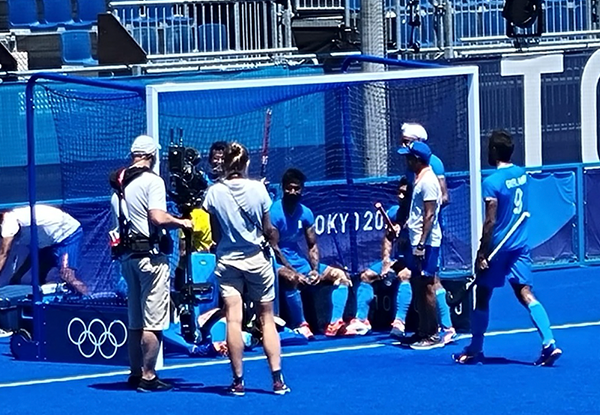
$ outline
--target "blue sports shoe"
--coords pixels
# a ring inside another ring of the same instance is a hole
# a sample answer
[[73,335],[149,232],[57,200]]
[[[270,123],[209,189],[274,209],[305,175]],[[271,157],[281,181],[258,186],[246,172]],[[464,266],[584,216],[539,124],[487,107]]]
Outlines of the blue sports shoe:
[[547,346],[542,349],[541,355],[538,359],[534,364],[536,366],[552,366],[556,360],[562,356],[562,350],[558,348],[554,342]]
[[483,352],[472,352],[466,347],[461,353],[457,353],[452,355],[453,360],[457,363],[465,365],[470,365],[483,364],[485,359]]

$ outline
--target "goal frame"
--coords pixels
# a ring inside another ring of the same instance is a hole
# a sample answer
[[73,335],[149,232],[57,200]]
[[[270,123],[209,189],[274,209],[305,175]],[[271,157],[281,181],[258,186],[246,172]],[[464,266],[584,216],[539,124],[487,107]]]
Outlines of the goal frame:
[[475,66],[447,66],[383,72],[372,72],[314,75],[293,77],[278,77],[251,79],[202,82],[170,83],[151,84],[146,86],[147,133],[158,142],[160,129],[159,122],[159,103],[160,95],[166,93],[188,92],[212,90],[223,90],[286,86],[291,86],[342,83],[350,84],[356,83],[431,78],[439,77],[466,76],[468,85],[467,91],[468,119],[468,145],[470,193],[469,197],[471,236],[470,234],[471,252],[471,272],[473,272],[474,261],[478,248],[483,219],[482,215],[481,192],[481,159],[480,112],[479,87],[479,68]]

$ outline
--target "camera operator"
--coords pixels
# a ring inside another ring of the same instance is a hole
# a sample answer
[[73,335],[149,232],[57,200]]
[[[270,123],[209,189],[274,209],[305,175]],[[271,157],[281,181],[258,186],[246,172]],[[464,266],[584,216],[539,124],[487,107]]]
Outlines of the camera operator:
[[111,200],[113,212],[119,225],[119,255],[122,265],[122,271],[128,285],[129,351],[131,373],[127,383],[140,392],[163,391],[168,390],[173,387],[157,378],[155,369],[162,338],[162,331],[169,326],[169,263],[168,256],[172,250],[172,242],[163,229],[192,228],[191,221],[176,218],[167,213],[165,184],[162,178],[151,171],[157,160],[159,147],[151,137],[143,135],[136,138],[131,147],[132,165],[119,171],[111,177],[111,184],[116,191]]
[[273,377],[273,391],[277,394],[284,394],[290,391],[284,382],[281,372],[281,355],[279,339],[274,319],[273,302],[275,298],[274,275],[268,242],[274,234],[269,215],[271,200],[263,184],[247,178],[249,162],[247,149],[238,143],[230,143],[224,154],[223,179],[209,188],[203,206],[211,216],[211,226],[213,237],[217,243],[217,264],[215,272],[219,281],[220,290],[225,306],[227,329],[227,342],[233,375],[230,393],[239,396],[245,393],[243,377],[243,356],[244,344],[242,338],[243,304],[242,295],[246,292],[249,301],[259,304],[259,320],[262,327],[263,345]]

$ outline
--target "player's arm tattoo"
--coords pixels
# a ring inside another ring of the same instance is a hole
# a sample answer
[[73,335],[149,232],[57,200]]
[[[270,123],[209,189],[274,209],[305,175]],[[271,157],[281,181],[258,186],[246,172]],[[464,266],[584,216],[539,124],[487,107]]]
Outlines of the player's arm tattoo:
[[312,227],[305,228],[305,237],[308,249],[309,262],[312,270],[317,271],[319,267],[320,255],[317,243],[317,239],[315,230],[314,226],[310,226]]
[[421,238],[419,243],[424,245],[432,229],[435,216],[436,205],[436,201],[424,201],[424,205],[423,224]]
[[0,273],[3,270],[7,260],[14,238],[15,237],[4,237],[6,238],[2,238],[2,242],[0,246]]
[[444,206],[448,204],[450,200],[449,197],[446,179],[445,180],[445,176],[438,176],[438,180],[440,185],[442,195],[441,200],[441,206]]
[[481,241],[479,250],[478,257],[485,258],[488,256],[492,249],[491,244],[492,238],[497,216],[497,207],[498,203],[496,198],[487,198],[485,201],[485,216]]

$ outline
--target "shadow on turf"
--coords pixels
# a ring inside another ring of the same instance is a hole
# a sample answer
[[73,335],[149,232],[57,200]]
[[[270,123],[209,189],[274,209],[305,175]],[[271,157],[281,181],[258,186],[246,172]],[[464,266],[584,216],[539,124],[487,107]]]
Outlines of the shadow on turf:
[[[213,394],[223,396],[231,396],[228,392],[228,387],[220,385],[206,385],[202,383],[187,383],[182,379],[163,379],[164,381],[173,385],[173,389],[170,393],[183,392],[187,392]],[[105,383],[100,383],[89,385],[90,388],[98,390],[109,391],[119,391],[136,392],[130,388],[125,379],[124,381]],[[246,393],[265,394],[272,395],[272,391],[250,388],[246,388]]]

